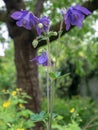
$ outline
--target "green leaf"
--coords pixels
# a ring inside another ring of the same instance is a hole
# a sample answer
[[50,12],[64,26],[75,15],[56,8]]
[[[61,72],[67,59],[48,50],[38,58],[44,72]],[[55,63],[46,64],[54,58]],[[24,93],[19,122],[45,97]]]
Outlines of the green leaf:
[[60,78],[61,72],[57,72],[56,75],[57,79],[59,76]]
[[70,124],[69,123],[68,130],[81,130],[81,129],[75,121],[71,121],[73,122]]
[[[64,74],[64,75],[61,75],[61,72],[57,72],[56,74],[54,72],[51,72],[49,74],[50,77],[53,79],[62,78],[62,77],[65,77],[68,76],[70,73]],[[61,76],[60,75],[61,75]]]
[[52,79],[56,79],[57,77],[55,73],[54,72],[50,72],[49,75]]
[[57,116],[57,114],[56,113],[52,113],[52,119],[56,118]]
[[38,114],[32,114],[30,117],[30,119],[34,122],[36,122],[43,121],[45,117],[45,113],[46,112],[42,111]]
[[56,77],[59,78],[60,78],[68,76],[70,73],[68,73],[61,76]]

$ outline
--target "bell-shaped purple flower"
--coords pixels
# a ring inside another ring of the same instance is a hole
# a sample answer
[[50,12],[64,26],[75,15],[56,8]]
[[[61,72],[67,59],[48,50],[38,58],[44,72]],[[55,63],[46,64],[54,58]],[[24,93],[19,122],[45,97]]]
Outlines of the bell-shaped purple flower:
[[66,25],[66,30],[69,30],[70,26],[73,25],[78,26],[80,29],[82,26],[82,25],[85,15],[88,15],[92,13],[87,9],[86,8],[79,5],[74,5],[76,6],[69,7],[69,9],[67,11],[64,9],[61,10],[61,12],[64,18],[64,21]]
[[12,14],[11,13],[11,18],[14,18],[12,19],[17,20],[16,25],[20,27],[23,27],[29,30],[31,30],[32,26],[35,26],[36,25],[36,21],[39,19],[30,12],[26,10],[20,10],[22,11],[17,11]]
[[50,21],[49,17],[43,16],[41,19],[40,17],[36,26],[37,31],[38,35],[41,35],[41,33],[46,32],[49,30],[50,26]]
[[[42,52],[42,54],[38,56],[37,56],[30,61],[33,61],[31,62],[36,61],[38,65],[48,66],[48,61],[49,63],[48,58],[48,53],[46,52]],[[53,63],[52,60],[50,64],[52,67]]]

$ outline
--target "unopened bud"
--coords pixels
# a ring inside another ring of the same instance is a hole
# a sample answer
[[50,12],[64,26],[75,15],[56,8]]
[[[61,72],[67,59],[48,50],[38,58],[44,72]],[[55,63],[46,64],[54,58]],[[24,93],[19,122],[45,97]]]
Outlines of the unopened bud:
[[43,24],[41,23],[39,23],[38,26],[39,28],[43,28]]
[[57,36],[57,32],[54,32],[54,36]]
[[33,43],[34,49],[38,44],[38,40],[34,39],[36,40],[33,40],[32,45]]
[[64,17],[66,14],[67,10],[64,8],[61,9],[61,13]]

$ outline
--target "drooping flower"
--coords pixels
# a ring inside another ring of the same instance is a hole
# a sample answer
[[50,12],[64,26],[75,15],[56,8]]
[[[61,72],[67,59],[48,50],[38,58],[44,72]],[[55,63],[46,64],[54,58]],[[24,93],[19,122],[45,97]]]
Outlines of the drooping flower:
[[43,16],[41,19],[40,17],[36,26],[37,32],[39,36],[42,32],[47,32],[49,30],[50,26],[50,21],[49,17]]
[[61,12],[64,18],[64,21],[66,25],[66,30],[69,30],[70,26],[73,25],[78,26],[80,29],[82,26],[82,25],[85,15],[88,15],[92,13],[87,9],[86,8],[81,6],[77,4],[77,5],[69,7],[69,9],[67,11],[64,9],[61,10]]
[[17,20],[16,23],[17,26],[27,28],[25,29],[31,30],[33,24],[33,26],[35,26],[37,21],[38,21],[38,18],[30,12],[26,10],[20,10],[22,11],[17,11],[12,14],[11,13],[11,18],[14,18],[12,19]]
[[[48,58],[49,60],[48,55],[48,53],[46,52],[42,52],[42,54],[38,56],[37,56],[30,61],[33,61],[31,62],[36,61],[38,65],[48,66],[48,61],[49,63]],[[50,65],[53,65],[53,62],[51,61]]]

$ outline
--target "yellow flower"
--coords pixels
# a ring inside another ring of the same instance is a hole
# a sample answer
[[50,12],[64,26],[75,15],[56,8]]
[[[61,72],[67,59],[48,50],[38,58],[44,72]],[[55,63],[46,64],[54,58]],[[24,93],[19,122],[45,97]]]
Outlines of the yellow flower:
[[24,130],[24,128],[19,128],[16,130]]
[[19,106],[21,108],[25,107],[23,105],[23,104],[20,103]]
[[70,111],[70,113],[74,113],[75,111],[75,109],[73,107]]
[[11,95],[14,96],[18,93],[16,91],[12,91]]
[[9,102],[11,101],[7,101],[3,103],[3,107],[5,108],[9,107],[11,103]]

